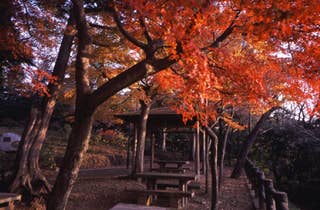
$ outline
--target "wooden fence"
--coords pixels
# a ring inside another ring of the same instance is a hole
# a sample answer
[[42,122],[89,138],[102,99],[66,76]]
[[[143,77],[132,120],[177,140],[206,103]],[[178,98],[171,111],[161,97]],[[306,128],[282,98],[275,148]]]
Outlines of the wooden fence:
[[265,178],[265,176],[263,172],[258,168],[254,166],[252,162],[248,159],[247,158],[245,165],[245,170],[247,177],[248,178],[251,190],[254,192],[254,196],[257,201],[255,205],[257,209],[262,210],[289,210],[287,194],[284,192],[276,191],[273,185],[273,181],[270,179]]

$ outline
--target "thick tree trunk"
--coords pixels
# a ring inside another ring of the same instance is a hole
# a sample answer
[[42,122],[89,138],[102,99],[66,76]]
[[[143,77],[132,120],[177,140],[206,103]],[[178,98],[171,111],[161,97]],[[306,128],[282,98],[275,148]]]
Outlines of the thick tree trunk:
[[235,166],[231,175],[231,178],[238,178],[241,176],[242,170],[244,166],[246,159],[250,149],[256,138],[263,124],[268,118],[272,112],[280,108],[278,107],[273,107],[270,109],[261,116],[259,120],[250,133],[247,140],[242,147]]
[[89,59],[91,52],[91,38],[88,32],[88,28],[85,17],[84,8],[84,2],[80,0],[73,0],[73,15],[74,15],[78,32],[78,49],[76,61],[76,75],[75,73],[76,81],[76,103],[75,120],[70,137],[69,136],[68,144],[61,168],[55,182],[53,190],[49,197],[47,204],[47,210],[56,209],[62,210],[66,208],[67,202],[72,189],[72,187],[78,175],[79,169],[84,155],[88,148],[91,132],[94,110],[96,109],[91,106],[92,101],[90,100],[91,92],[89,81]]
[[212,129],[206,126],[205,128],[208,134],[212,140],[211,151],[212,158],[211,163],[211,169],[212,187],[212,197],[211,210],[217,210],[218,208],[219,191],[218,184],[219,177],[218,176],[218,167],[217,163],[218,153],[218,138],[216,134],[212,131]]
[[48,120],[48,116],[43,116],[39,109],[40,108],[32,107],[30,115],[30,119],[26,130],[23,136],[23,143],[19,150],[17,162],[17,169],[14,180],[12,182],[9,190],[12,192],[24,193],[25,196],[30,195],[34,196],[38,196],[42,193],[46,193],[50,191],[51,187],[44,176],[42,174],[39,165],[39,157],[42,144],[44,139],[43,134],[46,130],[46,125]]
[[[41,193],[46,193],[50,191],[51,187],[42,173],[39,166],[39,159],[42,146],[44,142],[51,118],[56,102],[59,91],[63,81],[66,68],[70,55],[74,34],[66,30],[65,34],[62,40],[58,55],[52,75],[57,77],[57,82],[48,86],[48,91],[50,95],[42,98],[40,102],[35,100],[31,109],[29,122],[25,128],[16,158],[14,177],[9,190],[12,192],[22,192],[23,189],[25,194],[38,195]],[[69,18],[68,26],[72,25],[72,18]]]
[[47,210],[58,209],[65,209],[69,195],[70,195],[73,185],[76,180],[79,170],[83,156],[88,148],[92,125],[93,112],[87,109],[85,105],[81,105],[81,106],[76,112],[75,121],[70,138],[69,139],[67,149],[63,161],[61,168],[58,175],[53,189],[48,201],[47,206]]
[[147,129],[147,123],[150,110],[151,106],[151,102],[147,103],[145,101],[141,100],[140,101],[141,109],[140,124],[138,134],[138,144],[137,149],[136,162],[135,167],[136,165],[135,172],[135,173],[144,171],[144,154],[146,137]]

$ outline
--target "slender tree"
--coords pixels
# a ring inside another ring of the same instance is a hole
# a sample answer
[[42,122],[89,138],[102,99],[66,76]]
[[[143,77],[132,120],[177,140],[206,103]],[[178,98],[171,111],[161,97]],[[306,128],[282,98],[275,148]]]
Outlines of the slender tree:
[[270,109],[262,115],[250,133],[247,139],[242,147],[236,163],[232,173],[231,176],[231,178],[239,178],[241,174],[243,168],[250,149],[256,138],[259,133],[260,129],[262,128],[263,124],[274,111],[280,108],[281,107],[273,107]]
[[74,37],[73,24],[73,18],[70,17],[60,47],[53,71],[52,76],[57,78],[56,82],[48,84],[48,94],[41,98],[35,97],[30,113],[29,121],[24,130],[16,159],[16,170],[13,181],[10,187],[10,192],[21,192],[22,189],[26,189],[33,195],[38,195],[43,189],[48,192],[51,190],[51,186],[47,181],[45,177],[41,172],[39,165],[40,152],[48,130],[49,124],[64,77],[71,50]]
[[140,104],[140,107],[141,111],[139,124],[138,135],[137,150],[135,168],[133,173],[142,172],[144,171],[144,154],[145,146],[147,131],[147,123],[151,106],[152,104],[152,99],[155,95],[151,95],[151,89],[152,87],[147,84],[145,84],[143,88],[146,96],[147,97],[145,100],[141,99],[139,100]]
[[[221,139],[221,142],[219,150],[220,151],[219,154],[220,158],[218,158],[219,172],[219,190],[221,190],[223,180],[224,164],[224,160],[226,147],[229,136],[229,134],[232,130],[232,129],[231,125],[227,125],[229,124],[225,125],[227,126],[223,139]],[[231,120],[232,120],[234,112],[232,108]]]
[[207,125],[205,128],[212,141],[211,150],[212,159],[211,160],[211,170],[212,186],[211,205],[211,210],[216,210],[218,209],[219,191],[219,182],[218,163],[218,138],[214,131],[209,127]]

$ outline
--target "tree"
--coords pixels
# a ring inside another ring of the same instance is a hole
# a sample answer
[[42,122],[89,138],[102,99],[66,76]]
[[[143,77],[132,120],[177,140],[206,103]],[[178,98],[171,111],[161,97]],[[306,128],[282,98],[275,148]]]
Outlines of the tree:
[[[226,130],[222,139],[221,138],[218,146],[219,152],[218,164],[219,166],[219,188],[221,191],[221,188],[223,180],[224,162],[225,153],[227,142],[229,137],[229,133],[231,132],[233,128],[231,125],[227,124],[226,126]],[[233,118],[232,120],[234,112],[233,108],[230,109],[232,109],[231,113],[232,112],[231,116],[227,116],[225,119],[227,122],[229,119],[229,122],[233,120]]]
[[137,150],[135,167],[133,173],[142,172],[144,171],[144,154],[146,137],[147,129],[147,123],[150,110],[154,96],[155,96],[154,91],[150,85],[151,84],[144,84],[143,91],[144,89],[145,95],[145,99],[141,99],[139,100],[140,104],[140,107],[141,111],[139,125],[138,129],[138,133]]
[[219,190],[219,182],[218,163],[217,164],[218,156],[218,138],[217,136],[212,129],[206,126],[205,128],[208,134],[212,140],[211,151],[212,158],[211,163],[211,168],[212,188],[212,197],[211,202],[212,202],[211,206],[211,210],[215,210],[218,208]]
[[[74,33],[70,28],[73,24],[72,18],[70,18],[63,38],[61,44],[56,62],[53,71],[52,76],[57,77],[57,82],[48,84],[48,95],[46,95],[41,99],[34,100],[30,113],[29,121],[24,131],[16,159],[16,171],[14,180],[10,187],[10,191],[13,192],[21,191],[21,188],[26,189],[33,195],[38,195],[43,187],[48,192],[50,192],[51,188],[45,177],[41,172],[39,165],[39,159],[41,148],[45,139],[50,120],[55,106],[59,91],[65,75],[65,72],[69,58],[74,37]],[[38,189],[35,189],[34,186],[38,186]]]
[[263,124],[268,118],[275,110],[279,109],[279,107],[273,107],[270,109],[262,115],[250,133],[247,140],[242,147],[235,166],[233,171],[231,175],[232,178],[239,178],[241,174],[243,168],[246,161],[247,156],[249,152],[249,150],[254,142],[259,132],[263,125]]

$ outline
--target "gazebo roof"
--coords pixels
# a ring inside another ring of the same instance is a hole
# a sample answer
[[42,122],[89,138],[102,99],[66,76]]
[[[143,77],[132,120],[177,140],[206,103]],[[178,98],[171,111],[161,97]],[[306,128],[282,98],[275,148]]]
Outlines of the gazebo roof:
[[[184,124],[182,119],[182,115],[177,113],[173,110],[168,107],[163,107],[161,108],[154,108],[150,110],[148,120],[148,127],[188,127],[193,126],[195,122],[194,120],[186,122],[188,124]],[[135,123],[139,121],[140,117],[140,110],[136,111],[116,114],[117,115],[114,116],[128,122],[133,122]]]

